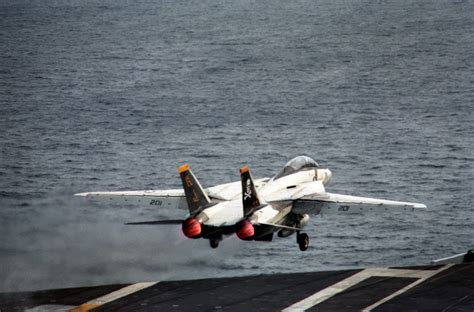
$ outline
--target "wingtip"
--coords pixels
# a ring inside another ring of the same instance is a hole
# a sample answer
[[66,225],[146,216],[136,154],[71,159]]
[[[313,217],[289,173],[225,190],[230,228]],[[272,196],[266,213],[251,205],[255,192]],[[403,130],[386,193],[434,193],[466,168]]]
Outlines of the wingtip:
[[85,192],[81,193],[77,193],[73,194],[73,196],[77,196],[84,197],[88,196],[89,193]]
[[186,163],[178,167],[178,172],[181,173],[189,170],[190,169],[189,164]]

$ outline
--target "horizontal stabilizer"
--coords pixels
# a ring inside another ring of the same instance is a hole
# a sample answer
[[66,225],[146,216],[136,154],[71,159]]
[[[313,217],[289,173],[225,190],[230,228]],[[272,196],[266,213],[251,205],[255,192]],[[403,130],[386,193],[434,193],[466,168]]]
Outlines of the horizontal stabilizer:
[[263,222],[259,222],[258,224],[270,226],[278,228],[292,230],[296,231],[300,231],[301,229],[302,228],[298,228],[284,225],[279,224],[267,223]]
[[183,220],[159,220],[155,221],[149,221],[133,222],[125,223],[125,225],[166,225],[171,225],[182,224],[183,222]]

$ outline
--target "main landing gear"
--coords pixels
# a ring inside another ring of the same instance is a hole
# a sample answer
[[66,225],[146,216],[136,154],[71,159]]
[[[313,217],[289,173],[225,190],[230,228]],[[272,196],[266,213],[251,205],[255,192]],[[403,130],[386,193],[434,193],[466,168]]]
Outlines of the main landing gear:
[[309,245],[309,236],[305,233],[301,233],[298,231],[296,236],[297,238],[297,242],[301,251],[304,251],[308,249]]
[[210,244],[211,248],[215,249],[216,248],[220,245],[219,244],[220,240],[216,239],[209,239]]

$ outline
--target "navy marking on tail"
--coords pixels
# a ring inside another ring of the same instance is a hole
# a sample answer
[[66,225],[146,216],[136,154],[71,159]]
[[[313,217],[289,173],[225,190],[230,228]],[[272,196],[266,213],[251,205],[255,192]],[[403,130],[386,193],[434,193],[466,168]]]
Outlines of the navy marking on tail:
[[189,211],[191,215],[195,215],[211,204],[211,201],[194,175],[191,170],[188,164],[184,164],[178,168],[182,181],[183,187],[185,194],[188,206]]
[[243,204],[244,216],[247,216],[254,212],[255,210],[265,204],[263,200],[259,196],[257,192],[248,166],[245,166],[240,169],[242,189],[242,196]]

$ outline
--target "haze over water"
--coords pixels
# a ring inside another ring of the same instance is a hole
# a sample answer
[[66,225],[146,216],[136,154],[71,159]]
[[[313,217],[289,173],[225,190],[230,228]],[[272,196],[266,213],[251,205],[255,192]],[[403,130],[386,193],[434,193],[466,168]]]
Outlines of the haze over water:
[[[377,266],[426,264],[431,260],[474,248],[473,232],[474,128],[474,4],[470,1],[179,1],[0,1],[0,183],[0,292],[151,280],[180,279]],[[239,168],[248,163],[255,177],[273,176],[290,158],[305,153],[334,172],[328,191],[425,203],[429,209],[420,213],[313,217],[306,229],[312,241],[308,252],[300,252],[293,237],[268,243],[245,243],[231,236],[216,250],[209,249],[207,240],[185,240],[178,227],[124,227],[123,222],[182,217],[186,211],[170,211],[112,203],[96,203],[73,197],[72,193],[89,191],[181,188],[176,167],[188,161],[204,187],[239,180]]]

